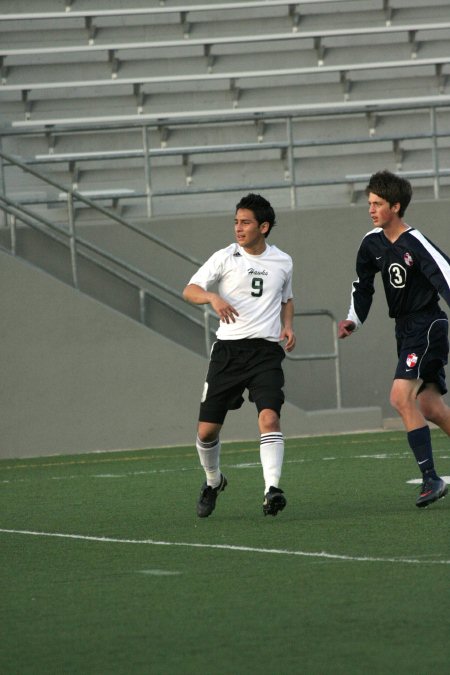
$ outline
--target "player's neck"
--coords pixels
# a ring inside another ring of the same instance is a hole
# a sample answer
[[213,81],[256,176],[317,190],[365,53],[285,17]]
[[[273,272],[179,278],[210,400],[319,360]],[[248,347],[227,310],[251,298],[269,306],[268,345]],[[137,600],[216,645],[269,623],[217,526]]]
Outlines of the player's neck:
[[410,228],[404,223],[402,219],[398,218],[383,226],[383,230],[384,234],[391,243],[395,243],[395,242],[403,233]]
[[244,251],[248,254],[253,256],[257,256],[263,254],[266,249],[266,245],[265,240],[262,241],[250,246],[243,246]]

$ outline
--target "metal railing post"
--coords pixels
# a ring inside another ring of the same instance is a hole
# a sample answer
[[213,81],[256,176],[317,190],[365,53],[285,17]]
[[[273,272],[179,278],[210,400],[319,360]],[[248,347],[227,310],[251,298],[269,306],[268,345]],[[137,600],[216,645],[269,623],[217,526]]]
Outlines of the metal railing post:
[[145,124],[142,128],[142,135],[144,158],[144,169],[145,181],[146,199],[146,203],[147,215],[149,219],[152,217],[153,210],[152,207],[152,197],[151,174],[150,149],[149,136],[149,132],[148,128]]
[[144,325],[146,325],[146,305],[145,301],[146,297],[146,293],[145,289],[141,288],[139,290],[139,306],[140,322]]
[[68,221],[69,231],[69,240],[71,264],[73,286],[77,289],[79,288],[78,280],[76,240],[75,221],[74,211],[73,196],[72,192],[68,190],[67,195]]
[[[16,221],[16,217],[14,214],[10,214],[9,220],[10,224],[10,231],[11,251],[12,255],[16,256],[17,244],[17,238]],[[5,213],[5,218],[6,216],[6,211]]]
[[430,111],[430,118],[432,138],[432,158],[434,177],[434,195],[435,199],[440,199],[440,180],[439,153],[438,144],[437,129],[436,108],[431,106]]
[[294,152],[293,139],[292,118],[287,116],[286,123],[286,127],[288,147],[287,149],[288,155],[288,165],[290,177],[290,201],[291,209],[295,209],[297,207],[296,186],[295,163]]
[[[6,187],[5,174],[4,161],[2,155],[0,154],[0,193],[6,197]],[[2,224],[6,227],[8,223],[6,211],[2,211]],[[0,152],[2,151],[2,140],[0,137]]]

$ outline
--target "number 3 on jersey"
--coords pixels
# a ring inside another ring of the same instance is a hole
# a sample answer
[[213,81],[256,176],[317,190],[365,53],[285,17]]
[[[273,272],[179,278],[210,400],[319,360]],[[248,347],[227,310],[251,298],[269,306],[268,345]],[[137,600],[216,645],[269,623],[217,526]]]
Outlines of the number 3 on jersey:
[[263,278],[259,277],[254,277],[253,276],[251,285],[253,290],[250,294],[254,297],[261,297],[263,293]]
[[403,266],[397,263],[392,263],[389,268],[390,281],[391,285],[395,288],[403,288],[406,283],[406,271]]

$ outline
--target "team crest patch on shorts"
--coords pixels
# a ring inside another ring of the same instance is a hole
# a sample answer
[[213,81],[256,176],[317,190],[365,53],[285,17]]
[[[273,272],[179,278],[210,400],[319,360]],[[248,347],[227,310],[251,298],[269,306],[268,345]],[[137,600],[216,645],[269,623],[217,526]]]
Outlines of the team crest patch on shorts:
[[408,354],[406,362],[406,363],[409,368],[413,368],[417,363],[418,359],[417,355],[414,353]]

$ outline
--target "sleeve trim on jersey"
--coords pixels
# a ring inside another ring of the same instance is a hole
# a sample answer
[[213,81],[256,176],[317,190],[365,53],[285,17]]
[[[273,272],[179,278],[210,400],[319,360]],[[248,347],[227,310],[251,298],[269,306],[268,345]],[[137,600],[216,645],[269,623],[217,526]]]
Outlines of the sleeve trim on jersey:
[[408,232],[413,236],[420,242],[432,257],[436,264],[439,268],[450,290],[450,266],[446,259],[440,253],[431,243],[425,236],[416,230]]
[[351,301],[347,319],[351,321],[356,325],[354,331],[358,330],[362,323],[356,313],[354,306],[354,299],[355,285],[359,280],[358,278],[354,283],[353,281],[351,296]]

